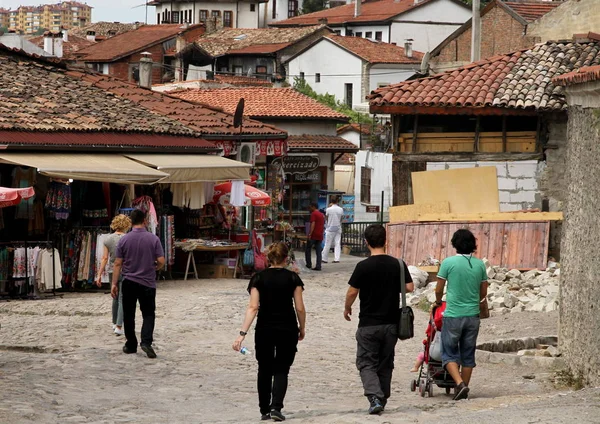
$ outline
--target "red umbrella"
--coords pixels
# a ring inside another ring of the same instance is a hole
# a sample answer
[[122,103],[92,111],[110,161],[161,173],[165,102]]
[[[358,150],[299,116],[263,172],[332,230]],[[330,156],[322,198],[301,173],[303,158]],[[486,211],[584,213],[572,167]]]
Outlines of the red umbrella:
[[[244,184],[245,196],[245,205],[260,206],[268,206],[271,202],[270,196],[266,193],[254,187]],[[232,183],[230,182],[215,185],[214,192],[213,201],[216,202],[227,205],[229,205]]]
[[28,199],[34,196],[35,192],[33,187],[17,188],[10,188],[0,187],[0,208],[8,207],[18,205],[22,199]]

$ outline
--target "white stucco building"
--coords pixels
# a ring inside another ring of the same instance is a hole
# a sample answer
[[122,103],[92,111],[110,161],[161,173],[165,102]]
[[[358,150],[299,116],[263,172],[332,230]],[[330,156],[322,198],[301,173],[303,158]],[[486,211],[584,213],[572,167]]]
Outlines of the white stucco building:
[[465,3],[458,0],[386,0],[366,1],[349,4],[312,13],[273,23],[272,26],[283,27],[326,24],[341,35],[352,36],[401,45],[408,39],[413,39],[413,49],[424,52],[431,51],[471,17],[471,10]]
[[407,49],[392,44],[373,41],[363,38],[328,35],[317,40],[310,45],[289,58],[284,63],[289,84],[293,84],[295,78],[302,78],[319,94],[333,94],[337,100],[344,102],[351,107],[366,103],[365,97],[373,90],[379,87],[403,81],[414,75],[419,69],[423,54],[414,50],[408,44]]
[[382,197],[383,194],[383,203],[384,221],[388,220],[389,208],[392,204],[393,200],[392,154],[375,152],[362,150],[355,155],[355,176],[354,183],[355,205],[355,222],[369,222],[379,220],[379,213],[375,212],[367,212],[367,206],[373,206],[378,207],[381,211]]

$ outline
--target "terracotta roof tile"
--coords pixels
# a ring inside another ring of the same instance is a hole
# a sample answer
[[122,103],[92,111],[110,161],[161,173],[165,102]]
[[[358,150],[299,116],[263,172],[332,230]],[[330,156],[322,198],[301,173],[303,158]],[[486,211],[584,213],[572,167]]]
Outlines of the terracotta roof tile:
[[366,0],[362,0],[361,9],[361,15],[354,17],[354,11],[355,5],[352,3],[312,13],[302,15],[282,21],[272,23],[271,26],[277,27],[307,25],[315,25],[321,23],[321,19],[327,19],[327,24],[359,23],[388,21],[396,16],[436,0],[424,0],[416,4],[414,0],[378,0],[372,1]]
[[289,118],[331,120],[347,122],[349,118],[342,114],[291,88],[265,88],[251,87],[245,88],[229,87],[231,88],[207,89],[192,89],[170,92],[171,95],[187,100],[222,108],[225,112],[234,113],[240,98],[245,98],[245,106],[244,115],[257,119],[264,118]]
[[381,63],[390,64],[420,64],[423,57],[423,53],[414,51],[411,58],[407,57],[404,48],[388,43],[373,41],[365,38],[357,37],[350,37],[335,35],[328,35],[327,38],[370,63],[373,64]]
[[562,110],[566,108],[564,88],[553,84],[552,79],[582,67],[600,64],[600,42],[574,43],[549,42],[544,44],[540,44],[529,50],[516,52],[471,64],[461,68],[427,78],[404,82],[375,90],[369,97],[371,106],[395,105],[400,106],[444,107],[491,107],[521,109],[552,110]]
[[360,125],[356,123],[352,123],[350,124],[344,125],[340,127],[336,130],[338,135],[348,131],[355,131],[367,135],[371,133],[371,129],[369,125]]
[[535,20],[540,18],[562,4],[564,2],[558,1],[546,1],[524,0],[519,1],[504,1],[504,4],[511,8],[516,13],[529,22],[535,21]]
[[203,36],[198,39],[195,44],[210,55],[215,57],[227,54],[269,54],[274,53],[316,32],[327,28],[323,25],[315,25],[315,26],[296,28],[262,28],[256,29],[234,28],[223,29]]
[[83,27],[75,27],[69,30],[69,34],[85,38],[87,35],[88,31],[93,31],[97,37],[110,38],[110,37],[134,30],[144,24],[142,23],[130,23],[108,22],[102,21],[87,25]]
[[126,32],[81,50],[77,54],[84,62],[111,62],[167,40],[174,38],[179,34],[194,29],[201,25],[194,25],[186,28],[178,24],[165,24],[161,25],[145,25],[133,31]]
[[583,67],[572,72],[567,73],[557,77],[553,78],[552,82],[558,86],[567,86],[575,84],[579,84],[583,83],[600,81],[600,65],[595,65],[597,66]]
[[[95,42],[87,40],[88,39],[69,34],[68,37],[68,41],[64,42],[63,40],[63,58],[67,59],[71,59],[76,52],[90,46],[95,44]],[[29,39],[29,41],[41,48],[45,47],[44,46],[44,36],[40,36]]]
[[287,140],[289,151],[318,151],[357,152],[359,149],[352,143],[338,136],[314,135],[290,135]]
[[236,137],[249,138],[285,138],[287,133],[274,127],[251,120],[244,120],[242,131],[233,127],[233,115],[148,90],[110,76],[73,70],[66,70],[61,62],[33,58],[0,45],[0,130],[28,131],[111,132],[170,135],[219,139]]

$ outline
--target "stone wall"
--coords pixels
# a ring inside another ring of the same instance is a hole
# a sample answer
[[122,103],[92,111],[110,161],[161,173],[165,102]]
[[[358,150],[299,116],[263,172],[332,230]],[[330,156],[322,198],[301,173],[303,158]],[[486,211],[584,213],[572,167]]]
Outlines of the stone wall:
[[536,161],[518,161],[513,162],[431,162],[427,163],[427,171],[488,166],[495,166],[497,170],[500,207],[500,211],[505,212],[527,209],[542,208],[542,197],[539,188],[539,179],[545,167],[545,163]]
[[540,38],[542,42],[550,40],[571,39],[574,34],[578,34],[592,32],[597,32],[600,27],[600,5],[598,0],[570,0],[532,23],[528,27],[528,35]]
[[600,143],[600,100],[597,109],[570,106],[569,110],[567,166],[565,176],[567,185],[566,196],[566,218],[564,226],[562,245],[560,297],[560,325],[559,342],[560,348],[573,375],[584,383],[593,386],[600,386],[600,332],[597,327],[600,320],[600,291],[598,287],[598,277],[600,273],[600,263],[597,256],[600,251],[600,221],[598,217],[600,209]]

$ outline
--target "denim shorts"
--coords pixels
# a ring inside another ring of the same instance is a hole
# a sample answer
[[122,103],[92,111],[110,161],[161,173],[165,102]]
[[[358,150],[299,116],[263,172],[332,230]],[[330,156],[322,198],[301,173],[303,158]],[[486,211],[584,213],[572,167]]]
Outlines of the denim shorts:
[[444,368],[448,363],[453,362],[465,367],[476,367],[475,359],[476,343],[479,331],[480,324],[480,320],[479,316],[473,316],[471,317],[460,317],[456,318],[446,317],[443,318],[442,336],[442,359]]

